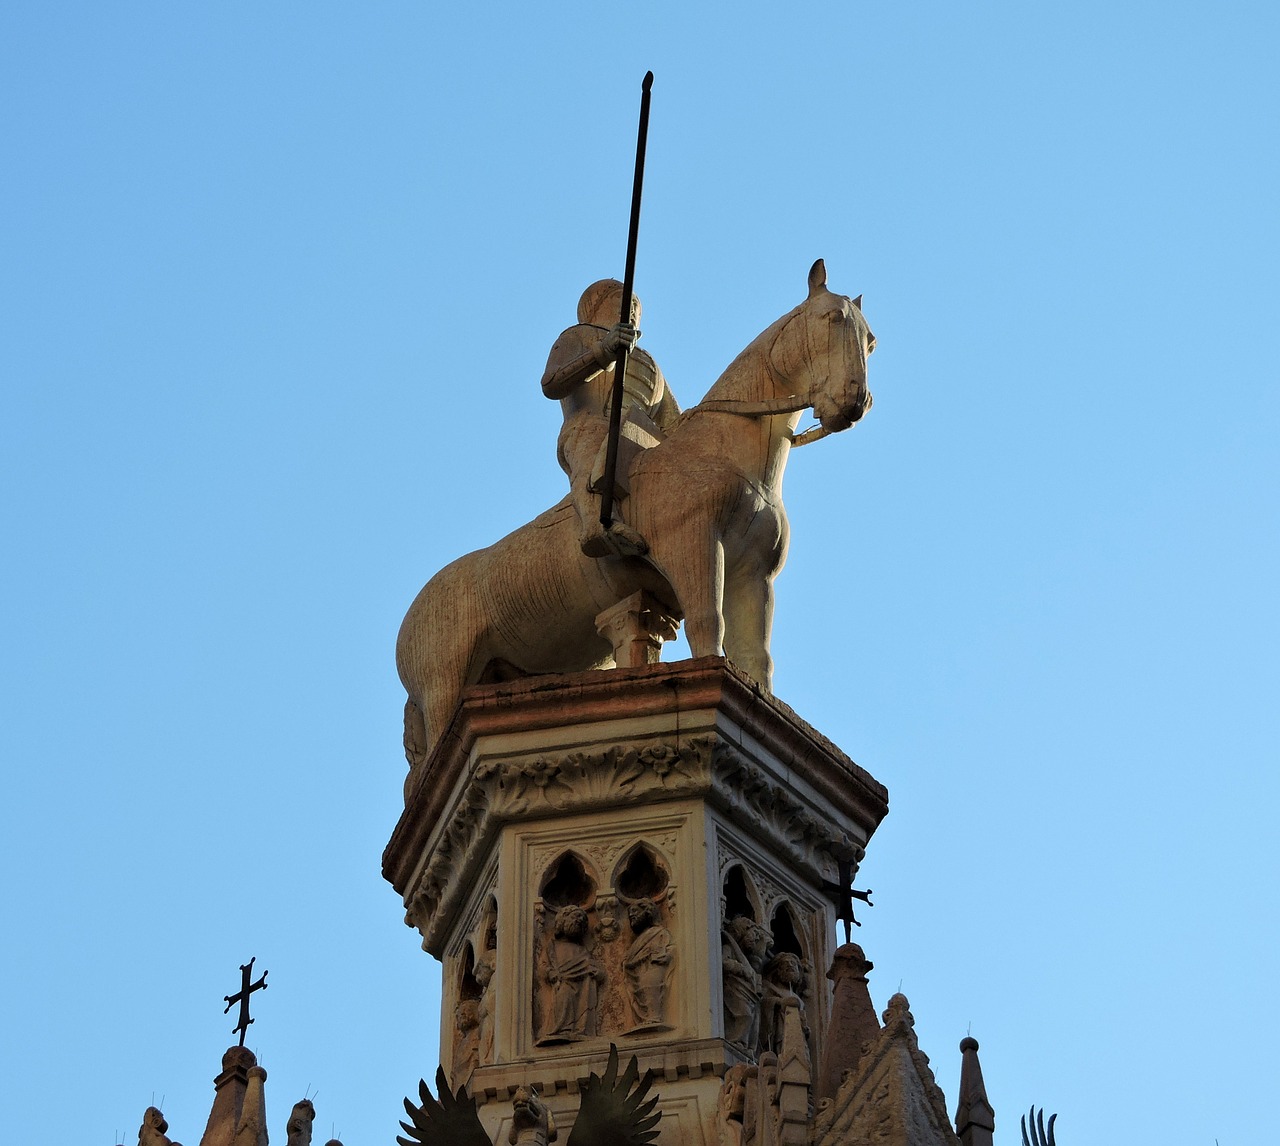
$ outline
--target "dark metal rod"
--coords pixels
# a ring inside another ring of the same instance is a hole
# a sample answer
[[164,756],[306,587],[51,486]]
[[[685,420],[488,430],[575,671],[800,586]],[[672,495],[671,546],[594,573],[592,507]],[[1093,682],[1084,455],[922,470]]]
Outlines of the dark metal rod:
[[[653,73],[649,70],[643,80],[629,230],[620,319],[620,323],[629,323],[631,319],[636,254]],[[612,390],[608,440],[601,503],[600,521],[606,530],[611,527],[625,379],[629,351],[624,348],[618,352]]]

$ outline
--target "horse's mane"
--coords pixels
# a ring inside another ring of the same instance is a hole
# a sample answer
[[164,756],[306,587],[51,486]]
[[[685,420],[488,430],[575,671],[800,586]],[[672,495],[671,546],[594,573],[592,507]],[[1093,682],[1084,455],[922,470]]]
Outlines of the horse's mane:
[[[743,376],[755,378],[761,376],[761,372],[748,369],[761,358],[767,364],[774,345],[786,327],[802,311],[802,303],[779,318],[753,339],[728,365],[703,397],[702,402],[714,399],[756,400],[774,396],[767,394],[738,392],[736,388]],[[772,379],[774,371],[767,367],[763,375]],[[694,406],[688,412],[693,413],[697,410]]]

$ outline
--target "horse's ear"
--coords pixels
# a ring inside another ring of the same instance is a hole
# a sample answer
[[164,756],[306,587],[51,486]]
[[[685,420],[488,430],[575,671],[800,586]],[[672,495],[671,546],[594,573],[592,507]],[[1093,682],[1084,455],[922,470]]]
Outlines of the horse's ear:
[[852,302],[854,306],[861,311],[862,309],[862,303],[863,295],[861,294],[853,299]]
[[826,288],[827,276],[824,260],[820,258],[812,265],[808,277],[809,296],[812,297]]

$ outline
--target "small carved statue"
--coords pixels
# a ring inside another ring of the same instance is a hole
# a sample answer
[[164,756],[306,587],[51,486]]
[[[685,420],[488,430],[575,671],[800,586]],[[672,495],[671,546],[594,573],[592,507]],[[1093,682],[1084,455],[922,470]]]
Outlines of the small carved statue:
[[559,908],[554,918],[554,938],[546,947],[545,981],[550,987],[549,1028],[538,1041],[540,1045],[577,1041],[597,1034],[599,1017],[597,1006],[598,989],[605,977],[602,965],[587,948],[588,921],[586,913],[580,906],[572,905]]
[[496,949],[485,952],[476,964],[473,973],[476,981],[482,992],[478,1007],[479,1019],[478,1042],[478,1052],[479,1062],[491,1062],[493,1054],[494,1029],[490,986],[496,969]]
[[755,1104],[748,1104],[748,1092],[758,1073],[758,1068],[753,1065],[740,1063],[732,1066],[726,1071],[719,1098],[716,1121],[718,1146],[745,1146],[755,1140]]
[[612,279],[597,281],[585,290],[578,304],[578,323],[561,334],[552,347],[542,382],[544,396],[561,401],[564,419],[557,450],[559,462],[569,477],[572,501],[579,519],[581,550],[590,557],[633,556],[647,552],[647,543],[636,530],[616,518],[607,531],[601,523],[597,484],[602,476],[617,352],[625,346],[630,350],[623,392],[623,417],[637,416],[661,431],[671,427],[681,411],[655,362],[645,351],[634,349],[641,310],[639,300],[633,296],[631,322],[619,323],[624,285]]
[[809,1036],[804,1003],[800,993],[804,984],[804,971],[802,962],[797,955],[785,951],[776,955],[765,967],[763,979],[764,994],[761,1009],[760,1036],[760,1051],[782,1055],[787,1011],[793,1008],[797,1013],[807,1054],[807,1043]]
[[509,1146],[544,1146],[556,1140],[558,1135],[554,1119],[534,1086],[519,1085],[513,1097],[513,1116],[508,1138]]
[[312,1139],[312,1126],[315,1116],[315,1109],[313,1103],[307,1098],[294,1105],[286,1127],[287,1141],[287,1146],[310,1146]]
[[659,909],[654,900],[646,897],[632,902],[628,909],[628,921],[635,937],[624,957],[623,963],[630,992],[630,1000],[636,1028],[661,1025],[665,1023],[666,984],[674,952],[670,931],[659,924]]
[[481,1001],[474,999],[462,999],[455,1005],[455,1027],[453,1063],[453,1083],[461,1086],[469,1081],[480,1061]]
[[771,938],[767,930],[745,915],[739,915],[728,921],[722,931],[722,957],[725,1035],[727,1041],[753,1055],[758,1041],[760,1018],[760,1004],[763,992],[761,975]]
[[160,1110],[153,1106],[147,1108],[139,1131],[139,1141],[138,1146],[181,1146],[173,1142],[167,1137],[168,1124]]

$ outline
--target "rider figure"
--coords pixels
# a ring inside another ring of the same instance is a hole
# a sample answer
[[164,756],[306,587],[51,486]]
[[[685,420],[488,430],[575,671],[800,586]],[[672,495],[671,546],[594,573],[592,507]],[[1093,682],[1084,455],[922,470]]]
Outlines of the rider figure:
[[648,545],[637,531],[619,519],[616,499],[613,520],[607,531],[599,519],[599,486],[602,482],[616,356],[624,346],[630,350],[623,388],[623,419],[647,418],[661,431],[667,430],[679,416],[679,407],[655,361],[645,350],[635,348],[641,311],[639,299],[633,296],[630,323],[618,323],[624,286],[614,279],[604,279],[590,285],[578,303],[578,323],[561,334],[552,347],[541,384],[546,397],[561,400],[564,422],[558,441],[558,460],[569,477],[572,501],[579,518],[581,550],[590,557],[643,555]]

